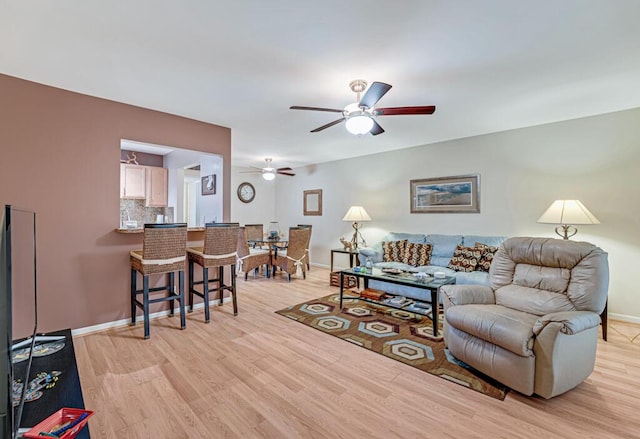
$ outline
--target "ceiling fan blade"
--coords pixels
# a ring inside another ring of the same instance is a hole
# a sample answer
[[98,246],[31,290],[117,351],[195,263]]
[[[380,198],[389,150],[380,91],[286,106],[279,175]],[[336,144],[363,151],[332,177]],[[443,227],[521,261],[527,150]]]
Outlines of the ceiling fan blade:
[[317,128],[313,130],[310,131],[312,132],[318,132],[330,127],[331,127],[345,120],[345,118],[344,117]]
[[385,131],[374,119],[373,121],[373,126],[370,132],[373,136],[375,136],[384,133]]
[[388,84],[380,82],[373,82],[361,100],[359,106],[363,106],[369,108],[373,108],[376,103],[393,87]]
[[295,173],[288,172],[279,170],[276,171],[277,174],[291,176],[295,176]]
[[411,106],[409,107],[400,107],[380,108],[376,108],[373,113],[377,116],[396,115],[411,115],[432,114],[435,112],[436,106]]
[[261,173],[262,171],[262,169],[258,170],[260,171],[241,171],[238,173]]
[[277,168],[276,172],[285,171],[292,171],[292,168],[288,167],[283,167],[281,168]]
[[291,106],[290,109],[299,110],[306,110],[317,111],[332,112],[341,113],[344,111],[339,109],[324,108],[316,107],[296,106]]

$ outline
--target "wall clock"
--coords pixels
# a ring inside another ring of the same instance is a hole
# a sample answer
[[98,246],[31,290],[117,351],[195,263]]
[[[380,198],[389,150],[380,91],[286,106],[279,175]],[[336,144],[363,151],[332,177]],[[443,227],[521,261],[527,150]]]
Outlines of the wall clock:
[[245,203],[249,203],[253,201],[255,197],[255,188],[250,182],[244,182],[239,185],[237,190],[237,194],[240,200]]

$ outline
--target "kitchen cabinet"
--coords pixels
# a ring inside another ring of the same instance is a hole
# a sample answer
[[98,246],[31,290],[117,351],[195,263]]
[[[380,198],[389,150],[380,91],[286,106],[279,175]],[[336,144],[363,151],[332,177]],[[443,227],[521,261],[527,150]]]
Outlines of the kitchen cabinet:
[[120,164],[120,197],[126,199],[146,199],[146,177],[145,166],[125,164]]
[[154,167],[146,167],[146,201],[145,205],[148,207],[167,207],[168,203],[168,171],[166,168]]

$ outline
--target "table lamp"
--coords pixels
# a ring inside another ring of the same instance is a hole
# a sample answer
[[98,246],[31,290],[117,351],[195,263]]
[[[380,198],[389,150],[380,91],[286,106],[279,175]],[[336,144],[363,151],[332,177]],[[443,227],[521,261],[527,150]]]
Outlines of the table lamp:
[[577,233],[577,229],[574,225],[600,224],[598,220],[579,200],[557,200],[538,218],[537,223],[554,224],[560,224],[554,231],[565,240]]
[[362,206],[351,206],[346,214],[343,218],[343,221],[353,221],[353,225],[354,231],[351,241],[352,247],[353,250],[357,250],[359,245],[358,238],[360,238],[364,247],[366,244],[359,231],[360,226],[359,222],[366,221],[371,221],[371,218]]

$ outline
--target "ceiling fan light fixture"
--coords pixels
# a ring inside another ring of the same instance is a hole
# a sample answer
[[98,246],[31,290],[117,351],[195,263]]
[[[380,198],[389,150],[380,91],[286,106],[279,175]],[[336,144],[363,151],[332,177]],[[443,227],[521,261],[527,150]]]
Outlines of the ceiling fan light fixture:
[[370,115],[365,112],[361,112],[354,115],[350,115],[346,120],[345,125],[347,130],[351,133],[355,135],[363,135],[370,132],[373,127],[374,122]]
[[266,170],[265,168],[262,174],[263,179],[267,180],[268,181],[274,180],[276,175],[274,170],[271,168],[267,168]]

